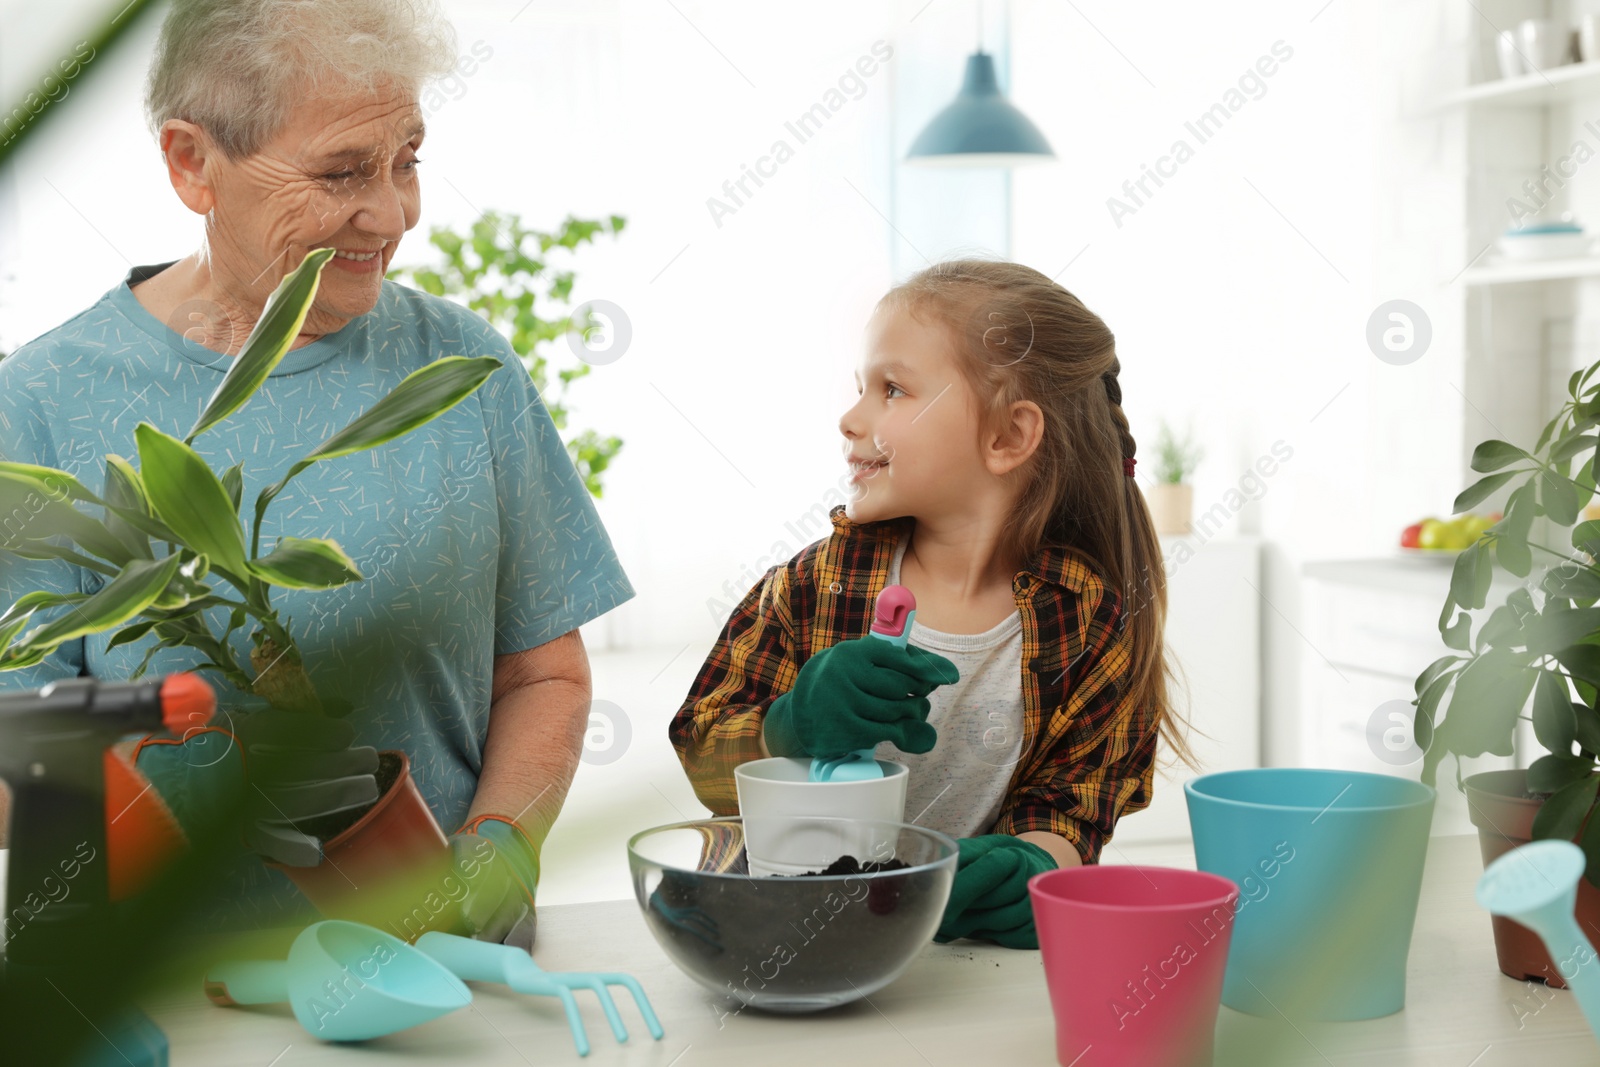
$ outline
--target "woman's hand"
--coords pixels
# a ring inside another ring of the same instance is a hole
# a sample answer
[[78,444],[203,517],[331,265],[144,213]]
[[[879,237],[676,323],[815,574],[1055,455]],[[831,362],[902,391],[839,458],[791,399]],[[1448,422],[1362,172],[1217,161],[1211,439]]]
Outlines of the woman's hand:
[[938,686],[959,680],[958,668],[946,658],[914,646],[903,647],[874,637],[846,639],[809,658],[801,668],[792,690],[776,698],[766,712],[763,729],[764,740],[772,755],[833,758],[889,740],[906,753],[930,752],[937,740],[936,729],[925,721],[931,707],[927,695]]

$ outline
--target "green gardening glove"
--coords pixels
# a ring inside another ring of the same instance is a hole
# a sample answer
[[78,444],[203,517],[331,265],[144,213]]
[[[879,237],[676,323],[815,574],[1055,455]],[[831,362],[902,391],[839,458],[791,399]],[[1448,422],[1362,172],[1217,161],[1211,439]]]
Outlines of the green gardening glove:
[[519,947],[531,955],[537,920],[534,899],[540,873],[538,852],[523,830],[511,820],[493,814],[476,817],[450,838],[452,859],[467,884],[467,893],[462,902],[462,923],[466,934],[474,938]]
[[937,730],[925,721],[931,708],[927,696],[936,686],[957,682],[960,673],[947,658],[914,646],[902,646],[874,637],[846,639],[812,656],[801,668],[792,689],[776,698],[765,715],[764,735],[769,751],[776,756],[835,758],[888,741],[907,753],[927,753],[937,742]]
[[1035,949],[1038,943],[1027,884],[1031,876],[1057,868],[1054,858],[1041,847],[1008,834],[991,834],[959,840],[958,868],[936,941],[942,943],[964,937],[992,941],[1005,947]]

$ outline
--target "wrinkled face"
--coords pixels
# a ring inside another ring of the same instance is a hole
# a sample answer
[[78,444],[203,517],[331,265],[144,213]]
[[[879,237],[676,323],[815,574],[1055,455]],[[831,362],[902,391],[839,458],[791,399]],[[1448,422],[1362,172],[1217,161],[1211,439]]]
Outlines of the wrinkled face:
[[310,332],[329,332],[375,307],[381,284],[403,234],[416,224],[421,209],[417,151],[423,138],[423,120],[415,93],[386,85],[375,92],[323,93],[298,105],[284,129],[258,152],[235,163],[217,154],[206,169],[217,201],[208,222],[208,241],[214,265],[264,297],[313,248],[332,247],[340,251],[321,273],[318,293],[304,328]]
[[905,310],[885,305],[867,325],[865,354],[856,375],[860,399],[839,419],[846,459],[852,470],[853,499],[845,505],[847,517],[862,523],[910,515],[925,520],[972,509],[972,489],[990,476],[981,459],[976,399],[957,365],[948,329],[936,323],[920,321]]

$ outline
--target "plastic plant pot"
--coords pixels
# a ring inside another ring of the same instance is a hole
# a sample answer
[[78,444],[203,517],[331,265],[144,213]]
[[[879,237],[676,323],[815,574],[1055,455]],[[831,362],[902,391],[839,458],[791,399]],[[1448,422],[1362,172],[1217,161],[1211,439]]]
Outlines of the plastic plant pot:
[[867,827],[874,822],[900,823],[904,818],[909,771],[904,763],[877,761],[883,773],[879,777],[810,781],[812,760],[777,757],[747,762],[735,768],[735,780],[752,874],[795,874],[821,869],[843,854],[867,855],[873,843],[868,835],[840,843],[832,829],[822,834],[819,824],[798,821],[793,817],[861,820],[859,834],[871,834]]
[[1031,878],[1029,889],[1056,1026],[1058,1061],[1065,1067],[1206,1067],[1212,1064],[1216,1021],[1240,889],[1230,880],[1213,874],[1162,867],[1117,865],[1058,869]]
[[380,783],[392,779],[388,788],[357,822],[323,843],[324,861],[314,868],[267,864],[285,874],[323,916],[374,925],[412,942],[429,930],[453,931],[459,920],[458,902],[446,891],[450,883],[450,851],[448,841],[409,774],[409,760],[402,750],[380,751]]
[[[1533,840],[1532,823],[1545,801],[1526,791],[1526,772],[1523,768],[1480,772],[1464,780],[1470,816],[1479,834],[1480,851],[1485,868],[1510,851]],[[1553,988],[1566,988],[1566,981],[1538,935],[1510,916],[1492,915],[1492,926],[1499,969],[1505,974],[1519,980],[1538,979]],[[1592,945],[1600,938],[1600,889],[1583,877],[1577,885],[1576,918]]]
[[1184,784],[1198,868],[1232,879],[1241,890],[1222,1000],[1230,1008],[1276,1019],[1337,1021],[1376,1018],[1404,1008],[1406,963],[1417,906],[1435,794],[1431,787],[1400,777],[1329,769],[1263,768],[1206,775]]

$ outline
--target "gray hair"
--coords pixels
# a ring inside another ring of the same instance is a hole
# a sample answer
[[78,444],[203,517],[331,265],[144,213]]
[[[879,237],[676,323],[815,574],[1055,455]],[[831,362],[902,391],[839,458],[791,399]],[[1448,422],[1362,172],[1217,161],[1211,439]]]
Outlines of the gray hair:
[[325,89],[370,91],[387,82],[419,93],[423,85],[454,70],[457,50],[455,31],[440,13],[434,0],[175,0],[160,30],[146,86],[144,111],[153,135],[169,119],[182,119],[200,125],[231,161],[255,154],[284,127],[296,103]]

